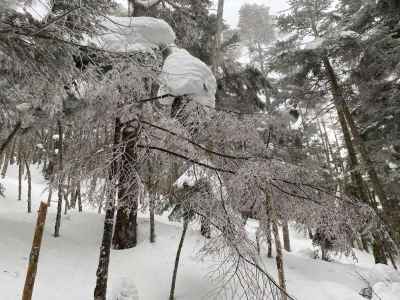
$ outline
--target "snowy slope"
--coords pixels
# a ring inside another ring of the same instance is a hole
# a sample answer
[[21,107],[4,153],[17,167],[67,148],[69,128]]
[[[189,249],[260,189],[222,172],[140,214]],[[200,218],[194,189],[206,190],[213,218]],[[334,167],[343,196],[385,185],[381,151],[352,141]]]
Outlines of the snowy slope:
[[[61,237],[55,239],[52,235],[55,217],[53,204],[47,219],[36,284],[33,299],[42,300],[83,300],[92,299],[102,227],[103,217],[92,212],[79,213],[73,212],[62,218]],[[284,255],[288,290],[299,300],[315,299],[324,300],[358,300],[365,299],[358,295],[359,291],[367,285],[360,275],[368,280],[382,300],[398,300],[400,293],[400,274],[389,267],[380,265],[374,266],[372,257],[366,253],[356,250],[359,262],[355,263],[351,259],[336,257],[334,262],[325,262],[312,259],[313,250],[310,242],[303,235],[292,230],[291,234],[293,251]],[[160,300],[167,299],[176,249],[180,233],[179,224],[169,222],[161,216],[156,224],[157,240],[155,244],[148,243],[148,220],[142,216],[139,221],[140,234],[138,247],[129,250],[112,252],[110,271],[109,300]],[[26,206],[24,201],[16,202],[16,193],[17,187],[16,170],[12,168],[8,178],[2,182],[6,185],[6,199],[0,198],[0,288],[2,300],[20,300],[35,221],[35,214],[25,214]],[[184,245],[177,285],[177,299],[211,299],[210,294],[215,287],[207,275],[213,263],[212,259],[200,260],[196,255],[196,251],[202,244],[202,237],[192,228]],[[34,208],[36,209],[40,199],[46,199],[48,195],[42,193],[45,186],[36,168],[32,167]],[[276,274],[275,260],[266,258],[265,249],[263,255],[270,273]],[[249,221],[247,225],[249,234],[253,236],[257,226],[257,221]]]

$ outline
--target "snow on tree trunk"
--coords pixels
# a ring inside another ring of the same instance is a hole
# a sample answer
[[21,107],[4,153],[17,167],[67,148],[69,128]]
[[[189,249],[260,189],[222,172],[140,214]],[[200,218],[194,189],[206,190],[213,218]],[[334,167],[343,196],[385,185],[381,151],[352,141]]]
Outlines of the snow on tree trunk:
[[283,259],[283,255],[281,243],[278,226],[276,213],[272,198],[268,191],[266,193],[266,202],[267,208],[270,213],[272,226],[272,231],[274,235],[275,246],[276,252],[276,263],[277,267],[279,284],[282,290],[281,293],[281,300],[287,300],[286,285],[284,271]]

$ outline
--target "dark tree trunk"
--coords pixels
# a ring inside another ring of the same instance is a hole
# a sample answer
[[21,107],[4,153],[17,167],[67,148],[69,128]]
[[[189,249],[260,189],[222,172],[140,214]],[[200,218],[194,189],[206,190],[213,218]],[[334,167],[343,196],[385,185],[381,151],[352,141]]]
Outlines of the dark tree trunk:
[[27,212],[30,213],[31,213],[32,209],[31,194],[32,186],[31,179],[31,175],[29,165],[27,161],[28,160],[24,160],[27,174],[28,185],[27,198]]
[[22,122],[18,121],[11,133],[8,136],[5,141],[1,144],[0,149],[0,158],[3,153],[3,152],[6,148],[13,140],[14,137],[18,132],[21,127],[21,123]]
[[128,249],[136,246],[137,242],[137,209],[134,202],[132,207],[119,207],[117,211],[115,230],[113,240],[113,245],[114,249]]
[[77,192],[76,190],[77,195],[78,207],[78,211],[81,212],[83,211],[82,206],[81,192],[81,188],[80,181],[77,185]]
[[2,178],[4,178],[7,172],[9,164],[11,161],[12,160],[15,148],[16,139],[13,139],[13,138],[8,142],[10,143],[12,142],[11,146],[7,148],[7,152],[6,150],[5,157],[3,167],[1,175],[2,175]]
[[283,235],[284,249],[289,252],[291,251],[290,241],[289,230],[288,222],[286,221],[284,221],[282,227]]
[[[22,197],[22,179],[24,171],[24,164],[21,157],[19,157],[18,162],[18,201],[21,201]],[[18,155],[21,156],[21,154]]]
[[137,122],[132,122],[131,126],[123,131],[121,137],[123,142],[127,140],[125,147],[123,156],[120,163],[121,170],[119,179],[118,192],[118,205],[115,228],[113,240],[113,247],[116,249],[128,249],[136,246],[137,242],[137,220],[138,198],[139,193],[138,188],[138,183],[135,178],[137,157],[136,142],[140,134],[140,124]]
[[58,166],[59,164],[58,172],[59,176],[58,177],[58,198],[57,209],[55,227],[54,235],[55,237],[59,237],[60,233],[61,219],[62,209],[63,191],[63,174],[62,176],[63,168],[63,131],[62,127],[61,122],[59,119],[57,122],[59,139],[58,154]]
[[272,222],[272,229],[274,236],[275,245],[276,251],[276,263],[277,267],[279,284],[282,289],[285,292],[281,292],[282,300],[286,300],[287,299],[286,290],[286,284],[284,272],[283,259],[283,255],[281,243],[279,233],[278,226],[275,220],[273,221]]
[[274,237],[276,253],[276,262],[278,274],[278,279],[281,290],[281,300],[287,300],[286,285],[285,277],[284,273],[283,256],[282,248],[280,239],[276,213],[272,198],[268,191],[266,191],[266,208],[269,213],[272,225],[272,230]]
[[[110,257],[112,237],[113,232],[114,222],[115,206],[112,199],[110,199],[106,209],[106,214],[105,214],[103,235],[102,242],[100,249],[100,254],[98,266],[96,274],[97,278],[96,282],[96,286],[94,292],[94,300],[106,300],[107,285],[108,277],[108,270]],[[110,197],[114,197],[111,194]]]
[[100,250],[99,261],[96,276],[96,284],[94,292],[94,300],[106,300],[108,276],[108,272],[110,257],[114,225],[115,206],[116,180],[119,170],[118,162],[116,161],[118,153],[118,149],[117,148],[120,141],[121,127],[120,120],[117,118],[115,122],[115,127],[113,146],[114,144],[113,155],[113,160],[109,172],[109,189],[108,198],[105,205],[106,214],[105,214],[103,235]]
[[361,235],[361,242],[363,250],[367,252],[368,254],[369,252],[369,242],[368,237],[364,235],[365,236]]
[[170,300],[174,300],[174,298],[177,274],[181,252],[183,245],[189,221],[187,217],[184,217],[183,228],[180,241],[178,247],[176,255],[173,273],[170,292],[169,299]]
[[155,242],[155,199],[151,194],[150,196],[149,210],[150,216],[150,242],[153,243]]
[[373,245],[373,251],[374,259],[376,264],[380,263],[381,264],[387,264],[387,260],[384,249],[383,244],[378,237],[374,242]]
[[309,239],[313,240],[313,235],[312,230],[309,226],[307,230],[309,238]]
[[260,238],[261,230],[258,228],[256,231],[256,246],[258,255],[262,254],[261,253],[261,251]]
[[48,207],[52,206],[51,205],[52,194],[53,190],[52,186],[54,178],[54,177],[52,174],[51,177],[48,187],[49,190],[47,202]]
[[[394,225],[392,221],[397,219],[392,217],[392,213],[396,214],[398,210],[390,205],[384,191],[380,180],[377,174],[373,163],[362,140],[352,116],[345,100],[341,89],[338,83],[336,75],[328,58],[324,55],[323,60],[334,98],[334,102],[344,134],[346,134],[345,141],[348,140],[354,154],[351,156],[349,150],[349,156],[351,160],[353,155],[355,158],[355,151],[351,140],[349,128],[354,139],[354,143],[359,150],[363,163],[366,168],[374,190],[382,204],[383,210],[383,217],[386,222],[392,226]],[[379,214],[375,200],[368,198],[368,194],[364,188],[361,175],[354,179],[358,182],[359,190],[366,202],[369,202],[370,206]],[[377,247],[383,247],[384,243],[383,241],[381,242],[375,242],[373,247],[375,251],[373,251],[376,261],[386,261],[385,252],[384,248],[378,250]]]
[[208,239],[212,238],[211,237],[211,232],[210,217],[208,214],[207,217],[201,217],[201,226],[200,231],[202,236]]
[[267,238],[267,256],[268,258],[272,258],[272,239],[271,228],[271,224],[270,217],[267,222],[267,229],[266,227],[267,233],[266,232]]
[[22,298],[22,300],[31,300],[32,298],[33,291],[37,270],[37,266],[38,264],[41,245],[45,224],[47,212],[47,206],[45,203],[41,202],[38,214],[35,232],[32,244],[31,252],[29,258],[29,263],[25,283]]

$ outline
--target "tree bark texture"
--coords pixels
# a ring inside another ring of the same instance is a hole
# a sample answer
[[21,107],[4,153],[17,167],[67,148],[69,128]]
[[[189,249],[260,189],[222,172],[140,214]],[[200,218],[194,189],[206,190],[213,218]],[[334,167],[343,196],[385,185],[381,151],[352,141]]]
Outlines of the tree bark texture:
[[276,262],[278,274],[278,279],[281,290],[282,288],[281,295],[281,300],[287,300],[286,284],[284,270],[283,259],[283,255],[279,232],[277,220],[277,217],[272,198],[268,191],[266,193],[266,202],[267,208],[271,216],[272,230],[274,237],[276,252]]
[[150,242],[153,243],[155,242],[155,199],[153,195],[149,195],[150,199],[149,205],[150,223]]
[[174,300],[175,291],[177,274],[181,252],[183,245],[189,221],[187,217],[184,217],[183,228],[181,236],[176,255],[173,273],[170,292],[169,299],[170,300]]
[[63,132],[62,125],[60,120],[57,121],[59,139],[58,152],[58,198],[57,209],[55,227],[54,236],[59,237],[60,233],[61,219],[62,209],[63,191],[62,193],[63,187],[63,174],[62,176],[63,168]]
[[47,204],[41,201],[40,207],[38,213],[37,221],[31,250],[26,278],[22,298],[22,300],[31,300],[33,292],[34,286],[37,270],[42,239],[44,230],[47,212]]
[[[99,261],[96,276],[96,284],[94,292],[94,300],[106,300],[108,277],[108,272],[112,242],[114,225],[115,205],[115,198],[116,190],[115,186],[110,186],[109,189],[108,198],[105,204],[105,208],[106,214],[105,214],[103,234],[100,250]],[[115,122],[114,140],[113,143],[114,147],[113,152],[113,159],[108,176],[110,185],[116,185],[116,180],[119,171],[117,159],[117,148],[120,141],[121,129],[121,124],[119,119],[117,118]]]
[[285,220],[282,225],[283,236],[284,248],[285,250],[289,252],[291,251],[290,240],[289,229],[288,222]]
[[28,183],[27,200],[27,212],[30,213],[31,213],[32,207],[31,195],[32,193],[32,185],[31,174],[28,162],[27,160],[24,160],[26,169]]

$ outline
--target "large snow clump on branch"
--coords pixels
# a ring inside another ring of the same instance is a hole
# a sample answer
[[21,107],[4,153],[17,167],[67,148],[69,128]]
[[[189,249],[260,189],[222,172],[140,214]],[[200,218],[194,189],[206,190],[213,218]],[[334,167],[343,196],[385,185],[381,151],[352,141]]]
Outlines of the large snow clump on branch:
[[175,43],[175,34],[173,30],[165,21],[150,17],[117,17],[107,16],[102,23],[102,24],[106,29],[102,35],[96,38],[94,42],[102,49],[109,51],[122,52],[145,51],[152,51],[152,49],[162,46],[168,46]]
[[161,81],[165,86],[162,90],[177,96],[187,95],[192,97],[194,101],[207,106],[215,107],[216,80],[212,72],[208,66],[196,57],[194,57],[185,50],[175,47],[171,48],[172,52],[166,59],[163,66],[161,77]]

